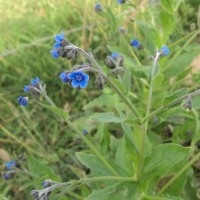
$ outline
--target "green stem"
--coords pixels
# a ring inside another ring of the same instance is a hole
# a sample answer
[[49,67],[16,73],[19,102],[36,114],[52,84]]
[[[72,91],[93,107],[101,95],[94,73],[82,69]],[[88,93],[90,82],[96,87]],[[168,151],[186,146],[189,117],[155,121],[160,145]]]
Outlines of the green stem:
[[[118,174],[115,170],[107,161],[93,145],[83,134],[78,128],[76,128],[72,122],[68,119],[64,119],[65,121],[72,130],[78,134],[81,138],[87,145],[91,150],[91,151],[95,153],[98,158],[100,159],[113,175],[118,176]],[[50,99],[46,92],[42,91],[41,93],[45,98],[48,102],[49,104],[55,107],[56,107],[56,106],[52,100]]]
[[154,111],[144,118],[143,117],[143,122],[145,122],[149,120],[151,118],[164,110],[165,110],[171,107],[172,106],[173,106],[181,102],[186,98],[189,96],[194,97],[192,96],[196,96],[200,94],[200,89],[194,92],[190,93],[189,93],[179,98],[174,100],[174,101],[171,102],[166,105],[161,106],[161,107]]
[[[146,137],[148,126],[148,120],[146,120],[146,121],[142,126],[142,127],[141,144],[139,152],[139,159],[138,163],[137,178],[139,179],[140,176],[143,168],[144,162],[145,146]],[[159,59],[160,54],[161,53],[157,52],[156,57],[155,55],[153,66],[152,66],[150,82],[149,87],[149,92],[148,96],[146,112],[146,116],[148,116],[149,115],[152,101],[153,87],[153,78],[155,74],[156,67],[158,59]]]
[[158,192],[158,195],[162,194],[165,190],[177,180],[190,166],[200,158],[200,152],[194,156],[179,172],[171,179],[169,179],[171,180],[166,183],[168,184],[165,184],[163,188]]

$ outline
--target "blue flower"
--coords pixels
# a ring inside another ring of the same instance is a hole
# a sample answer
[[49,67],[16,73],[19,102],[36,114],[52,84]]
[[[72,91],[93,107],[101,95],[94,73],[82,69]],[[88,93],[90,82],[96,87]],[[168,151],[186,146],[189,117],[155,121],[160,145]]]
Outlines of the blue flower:
[[58,58],[60,56],[57,50],[53,49],[55,50],[51,50],[50,52],[54,58]]
[[160,50],[160,54],[163,56],[167,56],[170,52],[170,51],[166,46],[162,46]]
[[82,131],[83,135],[85,135],[89,132],[85,129]]
[[55,41],[57,42],[53,45],[55,47],[53,48],[58,48],[62,47],[61,44],[62,40],[63,42],[64,37],[64,33],[62,31],[60,35],[58,33],[55,37]]
[[121,4],[125,3],[125,0],[119,0],[117,1],[120,5]]
[[58,33],[55,37],[55,41],[58,43],[62,42],[62,41],[64,38],[64,32],[61,32],[60,36]]
[[16,166],[17,162],[13,160],[13,161],[6,162],[5,165],[5,166],[7,170],[11,170],[12,169]]
[[95,11],[98,12],[102,12],[103,11],[103,7],[100,3],[96,3],[94,7]]
[[4,180],[8,180],[12,178],[14,175],[14,174],[9,172],[6,172],[2,173],[2,175]]
[[35,86],[39,84],[40,82],[40,81],[39,77],[35,77],[37,78],[31,80],[32,87],[33,86]]
[[24,87],[24,92],[29,92],[30,90],[30,86],[26,85]]
[[130,44],[132,46],[138,48],[140,46],[140,42],[137,40],[135,39],[131,41]]
[[112,52],[111,56],[114,60],[115,59],[119,56],[119,53],[117,52]]
[[59,76],[64,83],[65,81],[65,83],[69,81],[67,74],[69,73],[66,72],[64,72],[59,75]]
[[76,88],[78,87],[83,88],[87,87],[88,81],[89,80],[89,76],[80,71],[76,71],[76,72],[69,73],[68,75],[68,79],[72,80],[71,84],[72,86],[72,87]]
[[28,97],[25,97],[22,96],[18,97],[18,103],[23,106],[27,106],[28,104]]

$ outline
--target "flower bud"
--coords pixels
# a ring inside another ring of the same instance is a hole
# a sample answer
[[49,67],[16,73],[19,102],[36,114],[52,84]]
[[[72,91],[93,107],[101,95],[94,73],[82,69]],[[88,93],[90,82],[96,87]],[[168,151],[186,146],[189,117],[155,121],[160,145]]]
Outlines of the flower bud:
[[104,80],[101,74],[98,74],[98,76],[94,83],[100,90],[104,89]]

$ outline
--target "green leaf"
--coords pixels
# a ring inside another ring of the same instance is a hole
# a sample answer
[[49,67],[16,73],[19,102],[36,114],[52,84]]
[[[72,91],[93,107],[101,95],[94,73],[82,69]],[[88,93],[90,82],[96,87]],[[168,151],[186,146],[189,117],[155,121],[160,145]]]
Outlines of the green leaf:
[[[173,31],[175,26],[175,20],[173,16],[173,15],[170,14],[166,12],[161,12],[159,17],[160,19],[161,25],[163,32],[164,36],[166,36],[166,40]],[[167,41],[162,41],[165,42]]]
[[62,109],[55,106],[50,106],[45,104],[39,103],[41,105],[45,108],[52,112],[63,119],[67,119],[68,117],[68,113],[67,113]]
[[[170,178],[187,164],[189,158],[190,152],[190,148],[186,148],[182,146],[175,144],[160,144],[162,145],[157,145],[153,150],[151,155],[147,158],[145,159],[145,163],[143,173],[141,179],[141,183],[143,186],[146,185],[146,192],[151,193],[155,188],[159,189],[163,187],[163,186],[169,179]],[[181,193],[184,186],[186,182],[187,176],[187,172],[185,172],[165,191],[167,195],[170,195],[177,196]]]
[[93,115],[92,115],[91,119],[98,122],[103,123],[112,123],[110,122],[116,123],[120,123],[124,121],[124,118],[121,118],[117,116],[113,113],[112,112],[108,112],[106,113],[97,113]]
[[173,14],[173,8],[172,4],[173,0],[160,0],[161,5],[164,10],[168,12]]
[[58,176],[55,175],[51,167],[50,167],[46,164],[45,164],[41,161],[33,157],[29,156],[27,158],[28,164],[28,168],[30,172],[38,176],[39,177],[44,177],[45,175],[46,179],[48,177],[50,179],[54,180],[58,180]]
[[178,75],[183,72],[186,68],[187,67],[191,64],[194,58],[199,54],[199,49],[198,51],[191,48],[190,48],[191,50],[187,52],[182,54],[176,58],[172,61],[166,69],[165,67],[165,75],[168,79],[177,75]]
[[107,107],[113,106],[113,102],[118,103],[116,102],[120,102],[119,101],[118,95],[114,94],[104,94],[102,95],[97,98],[96,98],[88,103],[89,104],[84,105],[83,109],[85,110],[90,108],[94,107],[109,106]]
[[87,154],[82,152],[78,152],[77,151],[76,156],[80,162],[91,170],[91,174],[94,176],[101,176],[112,175],[111,173],[105,166],[96,156],[92,154]]
[[131,74],[129,69],[126,69],[126,71],[123,77],[122,78],[122,82],[124,86],[125,87],[127,92],[129,92],[131,88]]
[[162,176],[166,175],[173,169],[173,171],[176,171],[176,168],[173,168],[173,167],[185,159],[187,159],[189,155],[190,149],[176,144],[161,144],[161,145],[154,146],[156,147],[152,150],[151,156],[150,156],[146,159],[144,168],[143,175],[145,178],[157,176]]
[[117,183],[117,184],[110,186],[100,190],[94,190],[91,195],[86,198],[86,200],[129,200],[133,199],[134,200],[139,199],[139,189],[137,184],[135,183]]
[[171,95],[164,98],[162,102],[163,105],[166,105],[179,98],[187,94],[188,90],[188,88],[184,88],[180,89],[176,91]]

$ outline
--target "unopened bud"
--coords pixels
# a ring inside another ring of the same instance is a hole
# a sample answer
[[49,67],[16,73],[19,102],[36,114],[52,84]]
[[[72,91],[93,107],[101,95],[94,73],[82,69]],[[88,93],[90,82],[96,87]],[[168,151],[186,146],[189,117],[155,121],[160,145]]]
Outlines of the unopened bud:
[[187,109],[191,110],[192,108],[192,100],[191,96],[188,96],[188,98],[186,102],[183,106],[186,110]]
[[101,74],[98,74],[98,76],[94,83],[101,91],[104,87],[104,80]]

